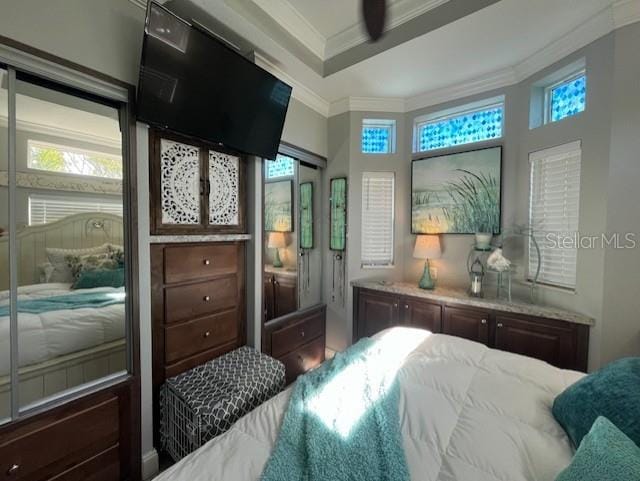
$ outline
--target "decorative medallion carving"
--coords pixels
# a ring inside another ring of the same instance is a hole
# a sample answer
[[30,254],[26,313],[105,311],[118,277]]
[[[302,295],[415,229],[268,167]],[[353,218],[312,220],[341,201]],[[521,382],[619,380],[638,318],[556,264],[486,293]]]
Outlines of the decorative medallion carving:
[[199,148],[187,144],[161,139],[161,192],[162,224],[196,225],[200,223],[200,173]]
[[209,150],[209,178],[211,187],[209,197],[209,223],[213,225],[239,225],[239,173],[240,161],[238,157]]

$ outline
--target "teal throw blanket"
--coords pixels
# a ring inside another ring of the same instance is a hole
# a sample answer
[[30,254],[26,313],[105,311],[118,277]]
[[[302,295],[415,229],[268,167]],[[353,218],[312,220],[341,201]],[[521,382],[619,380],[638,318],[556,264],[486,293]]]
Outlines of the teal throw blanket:
[[401,436],[399,414],[399,383],[395,377],[402,361],[394,358],[389,349],[384,350],[373,340],[365,338],[343,353],[339,353],[316,370],[298,379],[294,387],[275,447],[262,475],[261,481],[406,481],[410,479]]
[[[99,308],[117,304],[123,304],[125,300],[125,292],[99,292],[97,293],[80,293],[37,299],[18,301],[18,312],[36,314],[53,311],[78,309],[83,308]],[[0,306],[0,317],[4,317],[9,315],[9,306]]]

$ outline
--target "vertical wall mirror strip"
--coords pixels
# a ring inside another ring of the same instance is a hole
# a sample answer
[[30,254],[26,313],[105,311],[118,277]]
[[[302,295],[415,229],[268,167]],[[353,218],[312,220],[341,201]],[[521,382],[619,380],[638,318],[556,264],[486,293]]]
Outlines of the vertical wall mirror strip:
[[134,348],[135,276],[137,272],[131,256],[136,244],[132,226],[133,166],[130,158],[131,88],[82,73],[7,48],[0,50],[0,425],[6,425],[36,413],[42,413],[65,402],[130,379],[136,370]]

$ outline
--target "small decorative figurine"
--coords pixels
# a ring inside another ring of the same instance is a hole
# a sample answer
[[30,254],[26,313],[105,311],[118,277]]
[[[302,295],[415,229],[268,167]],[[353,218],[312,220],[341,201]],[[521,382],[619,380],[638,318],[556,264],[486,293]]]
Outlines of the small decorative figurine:
[[497,248],[495,251],[490,254],[487,260],[487,266],[493,270],[499,272],[503,272],[509,270],[511,266],[511,262],[503,256],[503,252],[501,248]]

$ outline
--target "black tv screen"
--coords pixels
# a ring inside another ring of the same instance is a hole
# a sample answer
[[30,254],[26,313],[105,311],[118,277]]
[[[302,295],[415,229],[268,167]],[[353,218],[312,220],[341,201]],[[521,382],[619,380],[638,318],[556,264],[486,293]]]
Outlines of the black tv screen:
[[180,19],[161,6],[151,2],[147,14],[137,99],[137,118],[145,123],[213,142],[241,152],[271,159],[276,157],[292,88],[205,31]]

